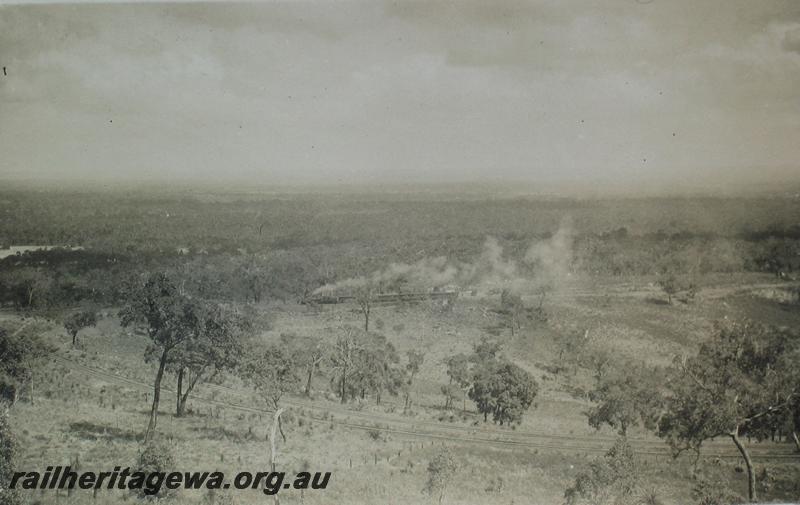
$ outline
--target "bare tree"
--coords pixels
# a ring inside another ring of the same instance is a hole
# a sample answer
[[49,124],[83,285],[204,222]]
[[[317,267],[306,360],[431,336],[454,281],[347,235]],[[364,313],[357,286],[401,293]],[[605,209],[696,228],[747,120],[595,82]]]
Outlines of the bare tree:
[[355,367],[358,354],[362,346],[357,337],[357,330],[350,327],[344,327],[330,351],[330,360],[333,373],[332,377],[332,381],[340,397],[341,403],[347,402],[348,383],[349,379],[357,372]]
[[366,280],[355,290],[355,298],[357,303],[364,318],[364,331],[369,332],[370,313],[374,302],[375,293],[376,289],[374,284],[370,280]]

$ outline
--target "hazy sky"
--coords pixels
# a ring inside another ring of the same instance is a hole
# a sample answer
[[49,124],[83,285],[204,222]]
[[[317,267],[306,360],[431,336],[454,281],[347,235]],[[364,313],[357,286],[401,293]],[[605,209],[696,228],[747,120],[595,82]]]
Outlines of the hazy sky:
[[716,176],[748,182],[800,174],[800,0],[553,0],[521,2],[286,2],[0,6],[0,92],[0,178],[189,179],[292,183],[315,182],[433,182],[490,179],[543,182],[604,181],[706,182]]

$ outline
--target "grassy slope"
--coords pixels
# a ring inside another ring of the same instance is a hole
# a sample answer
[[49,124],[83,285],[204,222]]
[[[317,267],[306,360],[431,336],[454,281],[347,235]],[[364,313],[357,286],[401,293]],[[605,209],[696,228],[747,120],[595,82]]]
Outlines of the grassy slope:
[[[608,281],[566,288],[546,303],[552,315],[547,325],[526,328],[516,337],[503,333],[507,355],[536,375],[542,387],[536,409],[528,413],[518,430],[590,437],[599,435],[588,427],[582,414],[588,403],[567,393],[567,388],[590,386],[589,372],[554,376],[546,370],[555,360],[557,335],[560,331],[589,329],[593,345],[654,363],[665,364],[675,352],[688,351],[707,332],[714,319],[743,314],[768,321],[797,325],[800,315],[773,302],[731,289],[745,279],[724,279],[702,294],[696,304],[669,306],[653,302],[661,295],[644,281],[625,283]],[[53,361],[38,382],[36,404],[19,403],[12,418],[23,442],[22,469],[40,469],[49,464],[65,464],[79,456],[82,468],[102,470],[134,463],[139,447],[136,440],[145,425],[148,404],[143,390],[124,383],[116,384],[69,368],[63,362]],[[372,433],[288,414],[288,441],[279,460],[288,472],[305,468],[335,472],[329,490],[305,493],[305,503],[431,503],[421,492],[430,455],[443,442],[399,434]],[[447,493],[446,503],[560,503],[564,489],[594,453],[549,449],[516,449],[447,441],[464,466]],[[376,308],[373,319],[401,351],[424,348],[426,360],[415,391],[415,413],[403,421],[432,421],[441,415],[439,385],[446,381],[441,360],[456,352],[465,352],[495,321],[481,309],[492,302],[468,296],[458,303],[452,314],[442,314],[428,305]],[[270,452],[264,437],[270,421],[269,415],[191,401],[194,414],[182,420],[172,417],[174,395],[164,393],[159,428],[163,436],[174,444],[180,467],[187,470],[267,470]],[[49,335],[72,360],[146,383],[152,380],[154,366],[141,363],[145,339],[120,328],[112,315],[81,334],[81,350],[71,350],[62,329],[54,328]],[[266,340],[285,331],[333,336],[332,328],[342,324],[359,324],[360,316],[349,307],[335,306],[315,315],[303,315],[304,307],[285,307],[275,315],[273,329],[262,336]],[[667,503],[684,503],[689,499],[688,464],[661,459],[646,459],[642,469]],[[201,385],[198,395],[257,408],[263,403],[246,388],[230,379],[225,389]],[[798,498],[795,490],[785,488],[784,480],[800,481],[796,464],[779,467],[772,473],[779,477],[769,492],[783,498]],[[709,466],[743,494],[744,478],[734,471],[737,461],[727,460]],[[315,404],[321,408],[342,409],[333,399],[326,399],[326,382],[319,379]],[[360,407],[362,412],[398,419],[391,404],[376,406],[370,404]],[[238,503],[263,503],[266,497],[255,491],[234,493]],[[58,503],[94,503],[89,494],[77,492],[69,500],[63,495]],[[126,502],[122,492],[102,493],[102,503]],[[183,491],[181,501],[197,503],[203,493]],[[31,501],[55,502],[52,492],[30,495]],[[281,503],[299,503],[300,496],[290,492],[281,495]],[[472,412],[455,423],[468,427],[476,417]],[[351,415],[334,412],[336,421],[351,421]],[[770,282],[769,278],[753,278],[748,282]],[[609,430],[598,436],[611,437]]]

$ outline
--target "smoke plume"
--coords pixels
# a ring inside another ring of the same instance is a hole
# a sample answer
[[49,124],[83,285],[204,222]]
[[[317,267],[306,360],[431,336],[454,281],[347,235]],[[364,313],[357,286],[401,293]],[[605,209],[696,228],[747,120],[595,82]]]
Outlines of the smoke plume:
[[453,262],[444,257],[425,258],[414,263],[393,263],[386,268],[366,276],[348,279],[324,286],[316,290],[315,294],[335,292],[352,292],[366,287],[382,291],[426,291],[435,288],[471,289],[478,288],[502,288],[518,292],[534,289],[557,289],[560,283],[568,276],[572,259],[573,231],[569,221],[564,221],[554,235],[548,239],[533,242],[526,251],[521,264],[512,258],[506,257],[505,251],[496,238],[490,236],[486,238],[481,252],[473,262]]

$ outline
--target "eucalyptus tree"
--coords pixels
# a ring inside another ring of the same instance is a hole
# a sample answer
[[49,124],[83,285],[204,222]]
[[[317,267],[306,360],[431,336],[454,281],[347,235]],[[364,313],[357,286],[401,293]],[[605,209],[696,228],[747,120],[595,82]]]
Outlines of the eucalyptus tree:
[[367,393],[374,394],[377,404],[380,404],[384,391],[394,395],[403,384],[405,378],[398,366],[400,358],[393,344],[387,340],[384,335],[371,332],[365,332],[358,335],[359,347],[355,355],[354,370],[348,388],[351,396],[365,398]]
[[293,354],[282,345],[278,344],[270,344],[253,351],[252,355],[240,365],[239,372],[244,380],[252,384],[268,403],[270,407],[276,410],[280,408],[280,401],[286,394],[297,390],[300,383],[300,377],[297,372],[297,367]]
[[795,339],[781,330],[746,322],[719,325],[711,339],[701,345],[698,355],[688,358],[676,359],[668,379],[664,413],[659,422],[658,435],[667,441],[675,454],[690,450],[698,454],[703,442],[718,437],[728,437],[740,453],[747,470],[749,500],[756,501],[756,477],[751,457],[741,437],[746,435],[758,439],[765,437],[765,427],[774,416],[786,412],[793,404],[800,393],[800,377],[796,364],[800,355]]
[[411,350],[413,351],[407,351],[407,362],[405,367],[406,375],[404,383],[404,412],[407,412],[411,405],[411,391],[415,377],[419,372],[421,367],[424,362],[424,353]]
[[42,333],[47,329],[47,325],[38,320],[32,320],[14,328],[0,327],[0,385],[3,391],[3,396],[7,396],[12,406],[16,403],[21,389],[27,387],[29,399],[31,403],[35,402],[34,390],[36,374],[45,358],[54,352],[55,348],[42,337]]
[[92,311],[79,311],[81,312],[74,313],[66,317],[64,321],[64,327],[72,338],[72,344],[74,347],[77,343],[77,333],[83,329],[90,327],[94,327],[97,323],[97,314]]
[[341,403],[345,403],[347,400],[349,381],[357,372],[356,366],[358,355],[362,348],[362,343],[358,338],[358,330],[351,327],[345,327],[340,330],[340,334],[332,345],[329,353],[329,357],[332,374],[331,379],[331,383],[339,396]]
[[655,429],[661,405],[659,391],[660,371],[635,362],[621,362],[604,373],[597,373],[595,388],[589,392],[589,397],[595,404],[587,413],[589,425],[597,429],[606,424],[613,428],[622,436],[627,436],[629,428],[641,425],[649,429]]
[[293,355],[293,360],[302,370],[305,376],[305,384],[302,392],[307,396],[310,396],[313,377],[319,371],[327,357],[327,350],[322,338],[318,336],[299,335],[292,333],[285,333],[281,335],[281,343]]
[[167,368],[175,373],[177,385],[176,390],[176,417],[182,417],[185,413],[185,407],[190,394],[199,383],[212,380],[224,371],[233,371],[243,358],[245,341],[250,325],[250,321],[234,309],[207,303],[200,315],[198,331],[193,333],[169,354]]
[[153,399],[147,428],[145,432],[145,442],[150,440],[156,428],[162,380],[171,356],[182,343],[199,339],[204,330],[205,316],[208,306],[200,300],[185,295],[167,275],[162,273],[153,273],[136,278],[126,287],[125,294],[126,303],[120,312],[121,324],[125,327],[134,325],[144,327],[150,343],[145,353],[145,359],[151,357],[157,360],[158,364],[153,387]]

